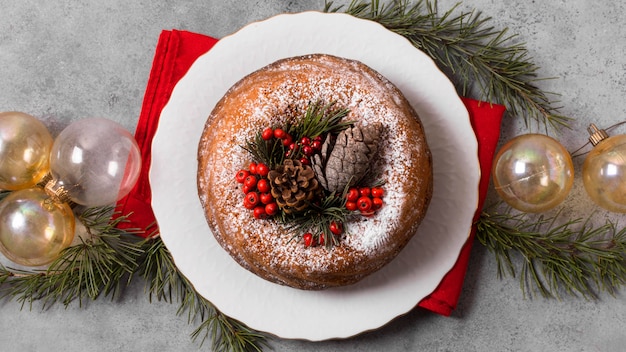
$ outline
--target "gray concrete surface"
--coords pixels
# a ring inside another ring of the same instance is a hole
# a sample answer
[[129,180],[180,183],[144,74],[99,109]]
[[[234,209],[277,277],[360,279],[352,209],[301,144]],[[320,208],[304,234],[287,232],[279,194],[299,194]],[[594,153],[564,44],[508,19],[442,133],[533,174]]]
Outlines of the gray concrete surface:
[[[321,0],[291,1],[248,1],[228,2],[216,0],[155,1],[69,1],[0,0],[0,111],[19,110],[41,117],[55,134],[72,120],[95,115],[112,118],[134,131],[157,39],[161,29],[182,29],[222,37],[250,22],[280,13],[324,8]],[[497,278],[495,259],[481,246],[476,244],[458,308],[451,317],[441,317],[417,308],[382,328],[347,340],[313,343],[304,341],[271,339],[271,349],[278,351],[623,351],[626,345],[626,305],[622,291],[615,295],[601,294],[597,301],[566,297],[561,300],[524,297],[515,278]],[[518,34],[516,41],[525,42],[539,69],[539,76],[559,78],[538,83],[543,89],[559,93],[563,113],[576,119],[559,138],[570,151],[585,143],[587,123],[594,121],[602,127],[625,120],[626,52],[626,5],[622,2],[591,2],[584,0],[535,1],[531,0],[475,0],[463,2],[457,10],[480,10],[496,28],[509,27],[511,34]],[[177,305],[148,301],[142,282],[137,279],[118,300],[103,299],[69,307],[55,306],[43,311],[37,303],[30,309],[14,301],[0,304],[0,351],[185,351],[208,350],[208,345],[201,347],[188,338],[195,326],[176,314]],[[578,175],[575,186],[564,208],[564,214],[571,217],[584,217],[595,209],[587,199]],[[522,124],[509,118],[504,124],[502,141],[525,130]],[[595,219],[609,218],[624,223],[623,216],[598,212]],[[450,9],[457,1],[440,0],[440,11]],[[579,173],[581,160],[576,161]]]

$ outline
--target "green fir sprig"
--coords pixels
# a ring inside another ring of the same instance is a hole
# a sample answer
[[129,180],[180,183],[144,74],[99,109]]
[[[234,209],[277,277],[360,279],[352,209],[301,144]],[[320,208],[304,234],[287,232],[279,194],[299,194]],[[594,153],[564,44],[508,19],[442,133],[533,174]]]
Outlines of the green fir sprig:
[[236,352],[257,351],[262,351],[263,347],[267,345],[267,338],[264,334],[252,330],[240,322],[225,315],[218,310],[207,300],[199,294],[188,280],[177,268],[169,252],[159,237],[154,237],[146,243],[145,252],[141,266],[137,272],[146,280],[148,293],[151,301],[153,297],[170,303],[179,302],[178,314],[187,314],[188,323],[200,321],[199,326],[192,332],[191,336],[194,341],[200,339],[202,344],[209,338],[211,342],[211,351],[232,351]]
[[81,305],[85,298],[94,300],[101,295],[116,297],[120,292],[122,282],[130,280],[133,272],[137,269],[139,258],[143,252],[141,245],[141,238],[137,236],[138,230],[121,230],[116,226],[127,219],[123,216],[111,219],[112,207],[86,209],[78,218],[86,226],[88,235],[80,239],[80,243],[65,249],[58,258],[51,263],[46,270],[15,269],[0,265],[0,291],[3,296],[31,306],[34,301],[41,301],[44,307],[60,302],[66,306],[77,299]]
[[325,135],[331,133],[336,134],[353,125],[353,121],[342,121],[348,114],[350,109],[340,108],[334,109],[336,102],[331,102],[327,104],[318,101],[309,104],[302,118],[299,123],[289,128],[288,132],[297,137],[308,137],[312,139],[316,137]]
[[[457,13],[460,3],[443,13],[438,12],[437,1],[421,0],[413,2],[405,0],[395,0],[381,4],[378,0],[356,1],[350,3],[345,12],[356,17],[375,21],[392,31],[405,37],[416,47],[430,56],[455,84],[459,93],[464,96],[471,96],[475,94],[477,99],[506,105],[508,115],[523,118],[527,126],[534,121],[546,127],[557,129],[568,126],[571,119],[559,113],[551,94],[543,91],[537,84],[546,78],[539,78],[537,74],[539,67],[535,65],[526,48],[524,43],[515,42],[516,36],[508,34],[508,29],[498,30],[489,25],[490,17],[485,17],[478,11]],[[327,2],[324,10],[328,12],[343,10],[341,6],[333,7],[332,2]]]
[[[517,214],[492,212],[482,214],[477,223],[477,239],[495,255],[499,276],[519,276],[520,286],[523,292],[532,294],[538,292],[545,297],[560,297],[563,293],[571,295],[580,295],[587,298],[596,298],[598,292],[605,291],[613,294],[626,283],[626,228],[619,229],[615,223],[608,222],[601,226],[592,226],[588,220],[576,219],[559,223],[559,215],[548,217],[534,217],[521,213]],[[521,258],[521,265],[517,265],[518,260],[513,260],[513,256]]]
[[303,155],[297,142],[303,137],[313,138],[331,133],[337,133],[351,126],[354,122],[342,120],[348,115],[349,110],[344,108],[334,108],[335,102],[325,104],[321,102],[310,102],[298,123],[294,124],[290,122],[280,128],[289,134],[296,146],[296,150],[290,151],[288,147],[284,145],[282,140],[273,138],[267,140],[262,138],[262,132],[258,131],[252,140],[248,140],[242,148],[249,152],[254,160],[265,164],[271,169],[278,165],[282,164],[288,151],[289,153],[289,158],[296,159]]
[[341,227],[356,213],[347,209],[345,205],[348,187],[347,185],[342,194],[338,195],[333,192],[325,196],[320,200],[319,204],[311,203],[304,213],[293,216],[282,213],[278,220],[285,224],[288,229],[294,233],[292,239],[301,239],[304,233],[312,233],[313,243],[320,244],[320,236],[324,236],[323,243],[326,249],[330,250],[335,246],[339,245],[342,234],[336,234],[331,231],[331,225],[334,221],[335,225]]

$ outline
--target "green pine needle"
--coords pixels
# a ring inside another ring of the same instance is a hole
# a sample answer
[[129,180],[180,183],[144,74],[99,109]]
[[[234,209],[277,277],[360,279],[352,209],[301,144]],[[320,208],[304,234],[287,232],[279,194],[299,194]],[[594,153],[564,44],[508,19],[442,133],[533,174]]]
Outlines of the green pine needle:
[[[532,218],[525,214],[497,213],[483,213],[477,224],[477,239],[495,255],[499,276],[519,276],[520,286],[524,294],[538,292],[545,297],[559,297],[563,294],[580,295],[586,298],[597,298],[598,291],[605,291],[614,294],[626,283],[626,228],[619,230],[616,224],[609,222],[601,226],[593,227],[588,222],[581,219],[570,220],[557,226],[557,216]],[[513,255],[522,262],[519,266]]]
[[189,323],[200,320],[200,325],[192,332],[191,336],[194,341],[200,339],[202,345],[210,337],[212,351],[233,351],[237,352],[252,351],[261,351],[267,343],[265,335],[250,329],[240,322],[226,316],[214,307],[211,303],[196,292],[193,286],[177,268],[169,252],[159,237],[155,237],[145,243],[145,256],[138,271],[141,276],[145,278],[150,299],[154,298],[174,303],[176,300],[179,304],[178,314],[187,313],[187,318]]
[[[405,37],[416,47],[431,57],[456,86],[459,93],[464,96],[476,95],[477,99],[505,105],[509,115],[522,118],[528,127],[533,120],[545,128],[557,129],[568,127],[571,119],[561,114],[548,93],[541,90],[537,85],[543,79],[538,77],[537,72],[539,68],[534,64],[524,44],[514,42],[516,35],[509,35],[507,29],[497,30],[488,23],[491,19],[478,12],[455,14],[459,4],[445,12],[439,13],[436,0],[419,0],[414,2],[403,0],[396,0],[381,4],[378,0],[356,1],[350,3],[345,12],[356,17],[375,21],[392,31]],[[324,11],[329,12],[338,12],[342,7],[332,7],[332,2],[327,2]]]

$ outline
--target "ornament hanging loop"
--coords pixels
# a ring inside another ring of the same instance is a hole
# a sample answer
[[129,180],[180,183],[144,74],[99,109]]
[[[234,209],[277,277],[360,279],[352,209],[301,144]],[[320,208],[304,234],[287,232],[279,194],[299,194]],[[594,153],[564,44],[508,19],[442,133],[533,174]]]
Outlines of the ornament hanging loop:
[[598,129],[596,125],[592,123],[587,129],[590,135],[589,140],[589,142],[593,145],[591,146],[595,146],[600,142],[608,138],[609,138],[609,136],[605,129]]

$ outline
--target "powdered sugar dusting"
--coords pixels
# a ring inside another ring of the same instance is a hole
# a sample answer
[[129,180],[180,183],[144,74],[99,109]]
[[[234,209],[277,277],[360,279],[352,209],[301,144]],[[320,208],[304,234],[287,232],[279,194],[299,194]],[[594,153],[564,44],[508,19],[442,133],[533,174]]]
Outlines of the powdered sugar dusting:
[[[309,57],[299,61],[281,61],[271,65],[261,73],[255,73],[231,88],[214,112],[225,118],[209,118],[199,152],[201,169],[198,184],[201,200],[212,228],[220,242],[240,264],[268,279],[305,288],[307,284],[299,280],[300,276],[310,277],[311,288],[319,288],[324,277],[339,272],[341,277],[351,275],[357,279],[389,261],[385,257],[394,257],[412,234],[400,234],[405,237],[398,245],[394,237],[404,230],[403,217],[420,219],[424,209],[407,209],[407,198],[429,194],[421,190],[431,187],[409,177],[416,166],[416,156],[430,157],[423,135],[415,140],[414,121],[407,122],[406,101],[390,83],[374,72],[364,71],[360,63],[317,54],[314,61]],[[267,127],[278,126],[299,117],[309,104],[316,101],[329,102],[335,101],[337,107],[350,109],[346,119],[362,125],[382,123],[384,132],[377,159],[372,168],[386,182],[383,208],[373,217],[360,219],[344,224],[347,234],[341,245],[329,251],[323,247],[305,248],[279,224],[270,220],[255,220],[243,206],[243,194],[234,179],[237,170],[248,167],[251,155],[241,147],[258,132]],[[418,224],[409,224],[409,230],[414,232]],[[242,234],[241,239],[231,238],[233,234]]]

